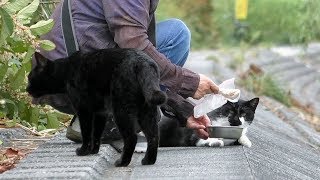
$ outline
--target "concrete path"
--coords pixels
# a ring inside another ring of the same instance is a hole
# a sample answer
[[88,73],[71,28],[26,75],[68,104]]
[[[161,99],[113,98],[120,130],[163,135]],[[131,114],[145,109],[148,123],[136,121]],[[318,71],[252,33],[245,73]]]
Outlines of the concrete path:
[[[75,144],[65,138],[65,134],[61,133],[29,155],[14,169],[0,175],[0,179],[152,179],[274,179],[320,179],[320,136],[298,113],[267,97],[261,97],[261,102],[257,109],[254,122],[249,129],[248,136],[252,142],[252,147],[233,146],[218,148],[203,148],[191,147],[169,148],[160,148],[156,164],[151,166],[142,166],[140,162],[144,154],[135,154],[130,165],[124,168],[115,168],[112,163],[119,157],[119,153],[109,145],[103,145],[98,155],[79,157],[75,155],[75,148],[81,145]],[[186,66],[194,71],[208,75],[214,78],[217,83],[228,78],[237,77],[236,73],[227,66],[233,60],[230,54],[216,51],[202,51],[192,53]],[[242,91],[242,98],[248,99],[256,96],[248,92]],[[272,55],[276,58],[280,54],[273,51]],[[265,69],[272,70],[271,66]],[[255,60],[260,63],[260,58]]]
[[254,64],[258,66],[266,73],[272,75],[272,77],[277,79],[285,88],[290,88],[291,96],[307,109],[320,117],[320,44],[311,44],[304,48],[302,47],[281,47],[273,48],[269,50],[258,50],[253,53],[247,53],[246,59],[248,63]]

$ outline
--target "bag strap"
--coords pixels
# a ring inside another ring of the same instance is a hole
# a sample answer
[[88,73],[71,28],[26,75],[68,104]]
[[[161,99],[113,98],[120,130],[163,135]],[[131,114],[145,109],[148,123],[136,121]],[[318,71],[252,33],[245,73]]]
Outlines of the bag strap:
[[66,51],[68,56],[69,56],[76,52],[77,51],[79,51],[79,47],[75,34],[71,11],[70,0],[64,0],[62,6],[61,16],[61,20],[62,32],[65,44]]

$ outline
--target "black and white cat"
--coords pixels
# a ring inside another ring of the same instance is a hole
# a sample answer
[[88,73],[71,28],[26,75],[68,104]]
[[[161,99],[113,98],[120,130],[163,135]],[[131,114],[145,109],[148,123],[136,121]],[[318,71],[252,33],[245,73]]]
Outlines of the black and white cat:
[[[253,121],[256,108],[259,102],[259,98],[254,98],[248,101],[240,100],[234,103],[228,101],[228,102],[219,108],[207,114],[211,121],[212,125],[217,126],[240,126],[244,127],[242,135],[234,144],[241,144],[250,148],[251,142],[246,135],[247,129],[252,122]],[[162,147],[188,146],[209,146],[211,147],[224,146],[224,141],[220,138],[208,138],[207,140],[201,139],[195,134],[193,130],[186,128],[180,127],[178,121],[173,118],[163,117],[159,123],[160,137],[160,141],[159,145]]]
[[124,145],[121,157],[115,163],[116,166],[127,166],[130,162],[137,142],[136,129],[138,125],[144,133],[147,139],[148,145],[146,154],[142,161],[142,165],[154,164],[157,156],[158,142],[158,124],[161,114],[158,106],[166,101],[166,94],[160,90],[159,84],[160,78],[159,70],[157,64],[148,56],[141,51],[130,49],[105,49],[83,54],[78,52],[67,58],[58,59],[53,61],[48,60],[39,53],[35,53],[35,57],[37,64],[32,70],[28,76],[29,83],[27,89],[28,93],[35,98],[50,94],[56,94],[60,93],[67,94],[72,104],[74,111],[79,118],[82,137],[82,146],[75,151],[80,156],[99,153],[101,135],[105,126],[105,123],[109,116],[113,116],[124,141]]

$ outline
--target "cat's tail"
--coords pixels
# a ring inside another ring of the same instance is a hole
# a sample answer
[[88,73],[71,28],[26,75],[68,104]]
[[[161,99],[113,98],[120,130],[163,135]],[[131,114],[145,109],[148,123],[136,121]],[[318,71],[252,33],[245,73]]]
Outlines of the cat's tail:
[[158,68],[156,64],[155,63],[145,62],[144,64],[144,68],[139,69],[138,73],[137,74],[137,78],[144,95],[145,99],[146,102],[150,104],[157,105],[158,105],[162,104],[166,102],[167,98],[166,94],[162,91],[161,91],[159,83],[160,83],[160,77]]

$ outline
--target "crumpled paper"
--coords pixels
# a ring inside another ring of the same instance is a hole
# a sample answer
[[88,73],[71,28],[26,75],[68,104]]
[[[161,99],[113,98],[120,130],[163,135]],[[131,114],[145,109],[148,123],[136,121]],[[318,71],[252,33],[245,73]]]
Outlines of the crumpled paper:
[[231,79],[226,80],[219,85],[219,90],[218,94],[208,94],[199,100],[194,108],[194,118],[198,118],[220,107],[229,101],[232,102],[236,102],[239,100],[240,96],[240,90],[235,88],[234,82],[235,78],[231,78]]

